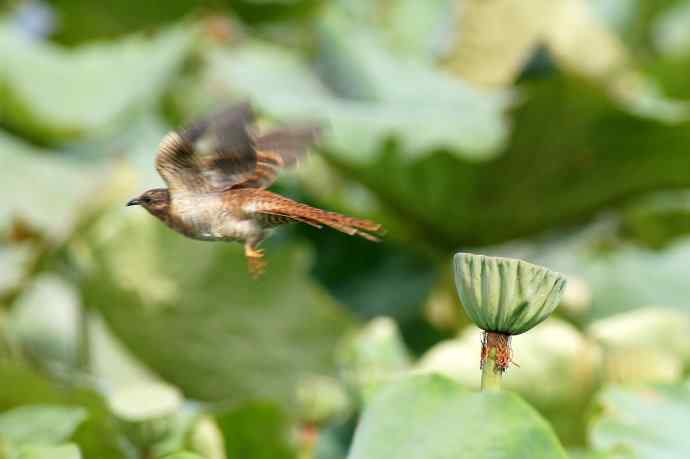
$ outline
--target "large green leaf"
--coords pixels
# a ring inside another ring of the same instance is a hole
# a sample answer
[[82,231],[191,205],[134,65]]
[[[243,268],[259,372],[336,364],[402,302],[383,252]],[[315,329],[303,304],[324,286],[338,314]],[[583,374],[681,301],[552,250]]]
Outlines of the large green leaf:
[[242,404],[233,409],[222,413],[215,417],[222,432],[228,457],[239,457],[247,459],[290,459],[295,457],[295,452],[289,441],[291,424],[283,410],[278,406],[269,402],[250,401]]
[[[370,162],[390,138],[400,143],[400,152],[407,158],[424,156],[434,149],[446,148],[458,156],[478,160],[495,156],[508,132],[503,115],[508,98],[504,95],[480,90],[435,71],[432,67],[397,59],[382,48],[368,30],[340,30],[338,23],[323,28],[325,55],[341,60],[334,63],[328,62],[328,73],[342,73],[341,66],[353,75],[348,81],[357,78],[367,93],[363,96],[335,92],[325,85],[301,57],[288,49],[266,44],[253,43],[228,50],[214,50],[209,53],[204,93],[222,97],[225,93],[251,97],[264,112],[283,120],[292,118],[320,120],[328,127],[325,143],[341,156],[361,164]],[[190,106],[198,106],[200,96],[196,95],[185,103]],[[361,40],[367,43],[346,41],[365,33]],[[354,68],[361,69],[366,75],[354,75]],[[227,89],[219,92],[219,84]],[[347,53],[365,53],[352,56]]]
[[470,457],[474,459],[489,458],[493,459],[527,457],[535,459],[544,458],[566,458],[565,453],[549,425],[528,405],[516,396],[506,392],[490,393],[476,393],[467,391],[452,381],[438,376],[421,376],[408,379],[387,388],[368,405],[359,424],[348,459],[367,459],[408,458],[445,459]]
[[686,383],[678,386],[664,386],[642,389],[626,389],[613,386],[604,391],[600,396],[599,401],[602,411],[591,426],[591,443],[594,448],[602,451],[613,450],[625,452],[628,456],[638,459],[674,459],[686,456],[690,446],[690,438],[687,434],[687,427],[690,423],[690,385]]
[[688,273],[686,260],[690,255],[690,239],[686,238],[667,245],[662,250],[652,250],[616,238],[618,228],[609,226],[610,220],[585,227],[581,230],[518,244],[511,243],[484,249],[488,252],[508,256],[517,256],[533,262],[542,264],[570,276],[575,276],[586,290],[591,301],[582,312],[577,313],[579,322],[585,323],[611,316],[623,312],[652,306],[676,309],[686,313],[690,312],[690,302],[686,294]]
[[108,38],[130,32],[153,29],[160,26],[177,21],[183,16],[236,13],[242,18],[251,22],[273,21],[307,17],[321,5],[322,0],[171,0],[163,2],[145,2],[134,5],[128,0],[109,0],[85,3],[78,0],[48,0],[55,9],[58,17],[58,26],[55,38],[60,41],[71,44],[102,38]]
[[[57,21],[57,29],[54,38],[61,42],[71,44],[98,39],[110,38],[124,34],[148,29],[177,21],[182,17],[204,4],[222,4],[223,0],[174,0],[166,1],[163,9],[160,3],[152,2],[141,3],[135,6],[127,0],[106,0],[99,2],[82,3],[77,0],[52,0],[48,2],[54,9]],[[136,10],[136,14],[131,13]]]
[[55,405],[25,405],[0,414],[0,437],[10,441],[15,444],[44,444],[48,445],[60,443],[70,437],[76,429],[87,418],[87,413],[85,409],[78,407],[71,407]]
[[193,241],[175,233],[139,209],[129,209],[127,218],[119,211],[107,216],[93,232],[93,266],[83,285],[84,300],[87,305],[99,308],[113,331],[133,353],[167,380],[181,388],[190,396],[205,399],[243,399],[249,397],[288,400],[293,399],[295,386],[306,374],[325,372],[332,368],[332,348],[338,337],[351,324],[345,313],[305,278],[306,260],[304,252],[294,246],[282,245],[268,248],[268,274],[256,282],[249,277],[241,247],[237,245]]
[[624,235],[653,248],[661,248],[682,236],[687,236],[690,232],[690,194],[686,191],[678,191],[674,192],[662,192],[641,198],[625,208],[622,217],[621,227]]
[[50,239],[59,241],[65,238],[73,229],[81,213],[90,202],[88,198],[106,175],[104,171],[88,163],[79,162],[73,159],[58,158],[49,150],[34,147],[19,139],[0,131],[0,169],[2,176],[0,183],[0,199],[5,203],[0,210],[0,231],[6,230],[15,219],[19,219],[32,228],[44,232]]
[[[109,414],[102,399],[95,393],[89,390],[79,388],[69,384],[59,384],[43,377],[26,368],[4,360],[0,359],[0,381],[12,381],[12,384],[3,384],[0,394],[0,412],[17,407],[30,404],[61,405],[88,410],[88,418],[81,423],[69,440],[79,445],[85,457],[97,457],[101,459],[122,459],[126,457],[121,445],[119,436],[114,428]],[[52,428],[60,428],[59,425]]]
[[81,47],[75,50],[66,50],[51,44],[31,41],[9,26],[0,26],[0,60],[4,63],[0,72],[0,122],[29,137],[45,143],[69,140],[88,134],[111,132],[115,125],[123,120],[126,114],[157,102],[189,51],[193,36],[189,29],[181,27],[172,28],[153,37],[133,36],[109,43],[101,43]]
[[411,356],[403,341],[397,323],[392,319],[385,317],[380,317],[370,321],[366,326],[362,327],[343,339],[338,348],[337,359],[340,373],[345,382],[349,384],[360,398],[367,400],[382,387],[405,376],[410,368],[411,364]]
[[[650,190],[690,185],[690,158],[687,154],[687,146],[690,142],[690,123],[671,125],[634,116],[621,109],[601,91],[581,81],[561,75],[549,80],[534,82],[524,86],[526,101],[514,114],[514,128],[508,149],[501,157],[485,163],[471,164],[443,151],[413,162],[405,161],[395,149],[390,149],[377,160],[362,167],[334,156],[342,169],[365,184],[402,219],[415,222],[420,237],[427,238],[446,250],[462,246],[495,243],[543,231],[553,227],[588,221],[599,210]],[[664,144],[664,155],[657,154],[659,144]]]
[[[529,332],[512,338],[511,343],[514,358],[519,366],[509,369],[503,377],[503,387],[519,394],[536,407],[552,424],[563,444],[581,444],[585,437],[585,409],[597,387],[602,361],[601,349],[596,346],[573,326],[556,318],[551,318]],[[418,362],[417,371],[434,372],[450,377],[468,388],[479,389],[481,373],[479,369],[481,350],[480,330],[473,326],[468,328],[456,339],[443,341],[430,349]]]
[[448,17],[452,14],[454,6],[452,0],[430,0],[422,2],[414,0],[344,0],[336,2],[343,9],[342,13],[355,22],[375,28],[379,34],[383,44],[395,54],[408,59],[412,59],[432,63],[443,50],[443,46],[449,32]]
[[[203,91],[190,91],[187,106],[197,106],[205,98],[223,96],[222,86],[232,95],[250,95],[265,112],[280,119],[305,118],[326,120],[329,127],[323,147],[331,160],[346,176],[363,182],[404,227],[412,228],[417,239],[429,240],[444,251],[472,245],[491,244],[533,234],[557,226],[585,222],[602,209],[652,190],[690,186],[690,170],[686,147],[690,140],[690,122],[667,122],[645,117],[643,108],[627,108],[602,87],[559,73],[547,80],[530,81],[521,86],[525,102],[513,112],[513,127],[506,150],[496,158],[497,149],[504,143],[506,131],[501,116],[505,101],[495,94],[485,95],[418,62],[402,62],[384,47],[374,31],[354,25],[338,14],[327,14],[321,25],[322,45],[319,64],[320,78],[293,51],[258,43],[210,53]],[[657,154],[660,144],[664,144],[664,155]],[[276,75],[280,75],[281,84],[276,86]]]
[[74,366],[78,360],[78,331],[79,301],[78,292],[73,285],[52,273],[31,276],[31,283],[25,286],[12,305],[9,326],[14,336],[24,352],[32,356],[36,360],[46,364]]
[[573,268],[576,274],[581,274],[590,284],[592,291],[592,306],[588,316],[591,319],[606,317],[616,313],[653,305],[660,305],[677,308],[690,313],[690,301],[686,294],[688,271],[686,262],[690,253],[690,241],[685,239],[661,251],[655,251],[626,244],[614,252],[578,257]]
[[606,361],[607,379],[612,382],[618,382],[630,385],[645,382],[678,382],[682,377],[683,371],[690,359],[690,312],[669,308],[647,307],[624,313],[614,315],[591,323],[587,330],[588,335],[600,342],[606,351]]

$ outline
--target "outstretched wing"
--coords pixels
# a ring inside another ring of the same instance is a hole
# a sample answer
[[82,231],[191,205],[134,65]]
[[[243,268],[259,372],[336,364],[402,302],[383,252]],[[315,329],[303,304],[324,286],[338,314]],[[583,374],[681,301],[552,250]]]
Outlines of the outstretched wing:
[[320,134],[320,128],[316,126],[302,126],[298,127],[292,127],[276,128],[262,135],[253,135],[253,141],[256,151],[256,165],[254,173],[242,183],[238,183],[234,188],[267,188],[275,181],[280,170],[291,167],[298,163],[299,159],[305,155],[309,147],[316,143]]
[[227,189],[246,181],[255,175],[257,164],[257,155],[253,145],[253,139],[249,136],[248,127],[254,120],[254,113],[248,103],[243,103],[212,114],[192,124],[177,132],[171,132],[162,140],[156,160],[156,169],[167,184],[172,193],[179,191],[206,192]]

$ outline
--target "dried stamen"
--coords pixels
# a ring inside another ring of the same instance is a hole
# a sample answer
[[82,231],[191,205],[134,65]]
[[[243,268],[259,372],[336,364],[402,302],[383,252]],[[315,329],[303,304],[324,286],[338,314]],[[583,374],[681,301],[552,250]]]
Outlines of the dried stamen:
[[510,365],[512,361],[512,349],[510,345],[511,336],[506,334],[483,331],[481,339],[482,346],[481,353],[481,357],[480,368],[483,369],[486,361],[492,349],[495,349],[495,365],[496,371],[503,373]]

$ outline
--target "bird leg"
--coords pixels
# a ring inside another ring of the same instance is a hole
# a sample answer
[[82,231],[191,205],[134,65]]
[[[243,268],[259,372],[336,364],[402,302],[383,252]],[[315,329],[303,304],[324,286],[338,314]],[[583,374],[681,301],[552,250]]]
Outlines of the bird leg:
[[263,273],[265,269],[267,264],[265,260],[263,259],[264,255],[264,250],[256,248],[257,243],[253,242],[246,242],[244,246],[245,251],[245,255],[247,259],[248,265],[248,269],[250,274],[254,279],[258,279]]

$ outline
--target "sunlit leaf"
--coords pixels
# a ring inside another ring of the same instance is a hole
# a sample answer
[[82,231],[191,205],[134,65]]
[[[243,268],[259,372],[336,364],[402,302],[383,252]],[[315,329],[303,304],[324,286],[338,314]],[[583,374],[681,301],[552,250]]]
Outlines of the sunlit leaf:
[[70,437],[81,423],[88,417],[85,409],[78,407],[72,407],[53,405],[25,405],[0,414],[0,436],[16,444],[40,444],[53,445],[58,444]]
[[[265,44],[251,44],[227,51],[215,51],[210,54],[206,85],[212,92],[224,96],[217,88],[220,81],[226,88],[224,94],[249,95],[263,111],[280,119],[302,119],[322,121],[327,127],[325,142],[338,154],[358,163],[370,161],[390,138],[399,143],[401,152],[406,158],[423,156],[434,149],[447,148],[458,156],[474,159],[485,159],[496,155],[508,131],[502,114],[507,102],[505,95],[483,92],[436,72],[430,67],[396,60],[382,48],[374,46],[370,40],[366,49],[359,43],[344,42],[360,33],[355,30],[340,30],[335,26],[323,29],[330,55],[343,61],[338,65],[353,71],[359,67],[366,73],[359,84],[364,87],[374,86],[374,92],[364,99],[338,95],[324,85],[303,60],[286,49]],[[354,51],[367,54],[353,57],[346,53]],[[275,84],[279,75],[280,85]]]
[[65,365],[75,365],[77,361],[77,325],[80,304],[78,294],[74,287],[59,277],[51,274],[46,274],[33,277],[31,282],[16,299],[11,312],[11,323],[12,331],[23,348],[35,358],[43,362],[54,364],[58,362]]
[[48,150],[33,147],[18,138],[11,136],[0,131],[0,168],[2,175],[0,182],[0,199],[5,203],[0,210],[0,229],[6,230],[14,219],[19,219],[40,232],[44,231],[50,239],[59,241],[65,238],[73,229],[89,195],[106,175],[102,167],[65,158],[61,159]]
[[422,457],[429,459],[472,457],[477,459],[488,458],[495,459],[525,457],[534,458],[565,459],[566,455],[549,425],[528,405],[515,395],[506,392],[490,393],[469,392],[450,380],[437,376],[417,376],[390,386],[383,391],[367,406],[356,432],[348,458],[355,459],[417,458]]
[[683,240],[662,251],[657,251],[626,245],[614,253],[602,255],[580,260],[580,268],[585,277],[592,284],[593,302],[590,318],[610,316],[615,313],[652,305],[664,305],[677,308],[690,313],[690,302],[685,293],[687,285],[686,259],[690,254],[690,242]]
[[397,323],[392,319],[385,317],[379,317],[372,320],[365,326],[345,337],[338,346],[337,359],[340,372],[344,380],[352,386],[361,398],[368,400],[382,387],[405,376],[411,365],[411,356],[403,341]]
[[242,399],[258,397],[288,401],[294,396],[294,387],[307,374],[328,371],[332,366],[332,348],[338,337],[350,324],[348,317],[305,277],[306,261],[304,252],[296,247],[284,245],[268,249],[269,269],[260,281],[253,281],[247,273],[246,262],[239,245],[193,241],[176,234],[139,209],[130,209],[126,218],[123,210],[110,214],[93,230],[94,265],[83,286],[85,304],[100,309],[112,330],[134,354],[163,377],[193,397],[205,399]]
[[133,384],[126,387],[122,387],[110,394],[108,402],[113,414],[122,419],[133,422],[159,418],[172,415],[180,409],[183,403],[183,399],[180,393],[175,387],[161,383],[148,382]]
[[444,47],[452,34],[450,17],[453,6],[453,0],[430,0],[422,2],[411,0],[343,0],[336,3],[343,9],[342,14],[346,14],[355,22],[364,23],[377,29],[385,46],[397,55],[431,63],[444,52]]
[[595,449],[604,451],[611,450],[622,451],[637,459],[673,459],[684,456],[690,447],[690,439],[687,434],[687,427],[690,423],[690,387],[687,383],[679,386],[661,386],[642,389],[625,389],[613,386],[604,391],[598,399],[602,411],[591,426],[591,443]]
[[586,332],[601,343],[606,351],[606,379],[610,382],[629,385],[645,383],[676,383],[682,378],[683,370],[690,359],[690,342],[687,338],[690,334],[690,313],[670,308],[647,307],[618,314],[592,322]]
[[46,143],[69,140],[89,134],[109,132],[128,114],[157,102],[190,49],[193,35],[189,29],[179,27],[170,29],[151,38],[134,36],[108,43],[93,44],[72,50],[63,49],[55,45],[28,40],[10,27],[0,27],[0,59],[3,63],[0,79],[0,122],[27,136]]
[[[513,358],[518,365],[506,372],[503,379],[504,387],[519,394],[536,407],[552,424],[564,443],[575,444],[583,442],[585,438],[584,423],[584,409],[598,385],[599,375],[602,364],[602,351],[573,326],[555,318],[551,318],[528,333],[512,338]],[[430,349],[418,362],[416,372],[438,373],[452,378],[467,388],[479,389],[481,373],[479,369],[481,350],[480,330],[475,327],[469,327],[456,339],[443,341]]]

